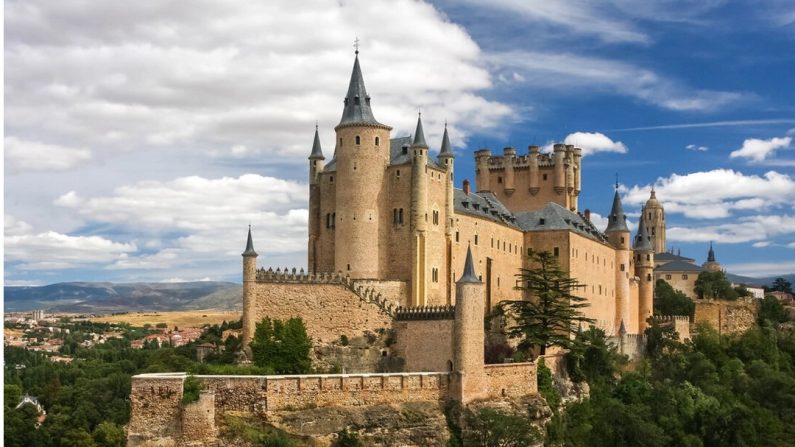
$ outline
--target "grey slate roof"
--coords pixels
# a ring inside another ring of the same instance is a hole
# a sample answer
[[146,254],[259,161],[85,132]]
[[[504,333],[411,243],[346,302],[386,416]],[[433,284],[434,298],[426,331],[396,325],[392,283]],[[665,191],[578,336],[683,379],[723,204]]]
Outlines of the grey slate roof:
[[450,142],[448,134],[447,126],[445,123],[445,127],[440,151],[437,158],[445,158],[447,157],[454,158],[454,156]]
[[348,90],[344,102],[344,107],[342,117],[339,125],[350,124],[368,124],[381,125],[374,117],[370,105],[370,98],[366,91],[360,66],[357,53],[354,63]]
[[593,224],[587,221],[581,216],[555,203],[548,203],[543,209],[539,210],[520,213],[516,215],[516,222],[523,231],[564,230],[573,231],[581,235],[600,242],[606,243],[607,239],[605,235],[597,230]]
[[692,262],[696,261],[693,259],[677,255],[672,253],[667,252],[655,253],[655,261],[673,261]]
[[421,118],[421,114],[418,117],[417,125],[412,146],[428,148],[425,138]]
[[325,158],[323,155],[320,142],[318,129],[316,125],[316,130],[314,135],[314,139],[311,153],[309,157],[309,160],[316,159],[324,160]]
[[469,196],[460,189],[455,188],[454,191],[454,206],[455,212],[481,217],[513,227],[518,228],[516,221],[516,217],[490,192],[478,193],[470,192]]
[[643,216],[646,212],[641,212],[641,218],[638,225],[638,233],[635,239],[634,248],[637,251],[652,251],[653,249],[650,236],[647,229]]
[[680,261],[672,261],[655,268],[655,272],[700,272],[705,270],[702,267],[688,262]]
[[245,250],[242,254],[242,256],[247,257],[254,256],[252,257],[257,257],[258,255],[254,249],[250,225],[248,231],[247,244]]
[[471,245],[467,251],[466,259],[463,273],[461,277],[456,283],[481,283],[480,279],[479,279],[474,270],[474,264],[471,251]]
[[623,210],[618,190],[616,190],[614,197],[610,215],[608,216],[609,222],[605,232],[618,231],[629,231],[629,230],[626,224],[626,216]]

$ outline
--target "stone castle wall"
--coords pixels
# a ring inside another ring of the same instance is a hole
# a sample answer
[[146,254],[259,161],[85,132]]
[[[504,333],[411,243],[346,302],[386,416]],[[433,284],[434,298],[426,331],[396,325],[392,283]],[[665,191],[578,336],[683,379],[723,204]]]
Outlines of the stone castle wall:
[[127,431],[127,446],[132,447],[141,445],[151,440],[156,439],[162,440],[165,445],[174,445],[181,436],[181,401],[183,394],[183,382],[186,375],[182,373],[145,376],[136,376],[132,378],[130,399],[131,403],[131,416]]
[[690,320],[688,316],[664,316],[658,315],[654,316],[654,320],[657,324],[664,325],[670,325],[678,333],[680,341],[688,340],[691,338],[690,327]]
[[487,382],[486,387],[490,392],[490,397],[494,398],[505,397],[521,397],[537,393],[537,363],[510,363],[508,364],[497,364],[485,365],[484,374]]
[[[367,331],[373,332],[391,327],[391,309],[395,307],[399,298],[391,299],[377,291],[373,281],[364,285],[360,285],[346,277],[336,274],[305,274],[301,272],[285,272],[259,269],[256,273],[257,281],[252,283],[250,293],[244,297],[244,327],[253,328],[247,334],[247,341],[253,337],[254,324],[264,318],[285,320],[294,317],[302,317],[308,334],[317,343],[327,343],[337,340],[343,335],[350,337],[362,335]],[[393,281],[383,283],[383,291],[403,290],[405,286]]]
[[721,334],[731,334],[744,332],[752,327],[756,323],[758,312],[759,300],[744,298],[733,301],[701,299],[695,299],[695,308],[694,321],[697,323],[706,322]]
[[441,318],[417,319],[401,318],[399,310],[397,320],[393,323],[396,339],[393,348],[397,355],[405,359],[405,370],[412,371],[450,371],[453,360],[453,326],[454,320],[450,318]]
[[215,394],[210,392],[202,392],[198,401],[192,403],[184,406],[182,410],[181,427],[181,444],[187,446],[204,446],[216,439],[218,435],[218,431],[215,424]]

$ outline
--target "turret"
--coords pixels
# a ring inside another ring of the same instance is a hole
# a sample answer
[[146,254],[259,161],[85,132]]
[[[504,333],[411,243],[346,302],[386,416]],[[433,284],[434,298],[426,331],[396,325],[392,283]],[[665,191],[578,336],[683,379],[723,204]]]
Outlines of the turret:
[[715,272],[721,271],[721,265],[716,260],[716,258],[712,243],[710,241],[710,246],[707,258],[707,262],[703,264],[704,268],[710,271]]
[[[446,244],[446,253],[445,257],[447,266],[452,265],[452,237],[454,230],[454,156],[450,142],[446,122],[440,152],[438,158],[439,164],[443,166],[446,170],[445,191],[445,222]],[[448,305],[452,303],[452,274],[448,271],[445,287],[447,294],[446,300]]]
[[313,144],[309,160],[309,216],[308,247],[308,266],[310,271],[317,271],[318,245],[318,239],[320,236],[321,226],[321,213],[319,177],[323,170],[323,162],[325,158],[322,153],[317,124],[316,127]]
[[540,149],[537,145],[529,146],[529,189],[530,193],[534,196],[540,191],[539,180],[539,167],[538,158]]
[[485,288],[474,270],[474,264],[470,247],[468,249],[463,274],[456,284],[456,296],[454,330],[454,376],[457,382],[455,392],[460,402],[465,403],[484,396],[484,387],[482,379],[484,372],[484,324]]
[[252,338],[253,340],[255,319],[251,316],[255,315],[254,304],[255,298],[254,291],[256,280],[256,260],[258,255],[254,249],[253,241],[251,232],[251,228],[249,225],[246,247],[242,254],[243,260],[243,320],[244,324],[243,331],[243,338],[244,346],[247,346]]
[[515,190],[515,183],[514,166],[516,154],[516,150],[511,147],[506,147],[503,152],[504,164],[504,184],[503,188],[505,193],[510,196]]
[[634,252],[635,258],[635,273],[639,281],[639,302],[638,307],[639,313],[638,317],[639,329],[641,333],[648,327],[647,319],[653,315],[653,305],[654,283],[653,275],[654,263],[654,252],[652,243],[652,239],[648,233],[648,226],[644,219],[646,214],[642,212],[642,216],[639,222],[637,236],[635,240]]
[[411,224],[413,245],[412,250],[412,305],[417,306],[425,305],[427,296],[426,291],[426,256],[426,246],[425,242],[428,216],[428,203],[427,199],[428,189],[428,175],[427,171],[428,153],[428,147],[426,143],[420,114],[418,120],[413,142],[411,148],[413,156],[412,161],[411,186]]
[[631,299],[630,286],[630,279],[633,275],[630,267],[631,263],[630,241],[631,235],[626,223],[626,219],[618,190],[617,184],[610,213],[608,225],[605,231],[609,242],[616,248],[615,253],[616,258],[615,281],[616,286],[615,291],[616,312],[614,323],[616,328],[620,322],[631,321],[630,316]]
[[652,248],[655,253],[666,252],[666,228],[664,208],[658,200],[654,189],[652,188],[649,198],[644,207],[645,216],[652,243]]
[[578,209],[578,197],[581,191],[581,171],[582,149],[578,147],[574,147],[572,151],[572,164],[574,188],[571,194],[570,200],[572,211],[576,212]]
[[476,166],[476,192],[482,192],[491,191],[489,168],[489,160],[492,155],[491,151],[488,149],[481,149],[475,152]]
[[380,257],[374,250],[380,246],[379,242],[382,193],[385,173],[389,160],[389,140],[391,128],[380,123],[374,118],[368,94],[365,87],[357,51],[340,123],[336,127],[336,176],[335,201],[336,205],[334,269],[356,278],[381,278]]
[[554,175],[553,186],[556,193],[561,194],[565,191],[566,182],[565,177],[565,156],[566,144],[554,144],[553,148],[554,158]]

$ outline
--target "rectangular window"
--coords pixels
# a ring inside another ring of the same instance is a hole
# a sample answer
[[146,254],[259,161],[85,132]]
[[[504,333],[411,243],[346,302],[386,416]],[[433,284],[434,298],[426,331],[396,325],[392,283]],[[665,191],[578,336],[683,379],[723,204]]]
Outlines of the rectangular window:
[[671,280],[672,278],[673,277],[669,274],[666,274],[666,280]]
[[687,274],[683,274],[682,277],[683,280],[687,280],[688,279],[688,275]]
[[622,263],[620,266],[620,271],[623,271],[621,272],[625,271],[625,265]]
[[459,242],[459,231],[456,231],[455,234],[455,241],[458,242]]
[[558,255],[559,257],[559,247],[554,247],[553,250],[553,255],[557,257]]
[[474,245],[478,245],[478,235],[476,235],[478,234],[474,235]]

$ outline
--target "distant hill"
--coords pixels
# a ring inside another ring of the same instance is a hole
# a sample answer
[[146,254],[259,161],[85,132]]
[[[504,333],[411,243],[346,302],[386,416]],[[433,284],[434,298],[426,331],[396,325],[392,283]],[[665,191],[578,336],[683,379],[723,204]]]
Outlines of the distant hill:
[[727,273],[727,277],[731,282],[738,283],[755,285],[766,286],[771,286],[776,278],[781,277],[793,284],[795,284],[795,274],[779,275],[761,278],[756,278],[738,275]]
[[233,283],[225,282],[200,281],[200,282],[166,283],[123,283],[117,284],[106,282],[78,282],[60,283],[43,286],[4,286],[5,302],[4,311],[25,311],[37,309],[44,309],[51,312],[104,313],[135,311],[155,311],[212,309],[227,310],[242,310],[242,285]]

